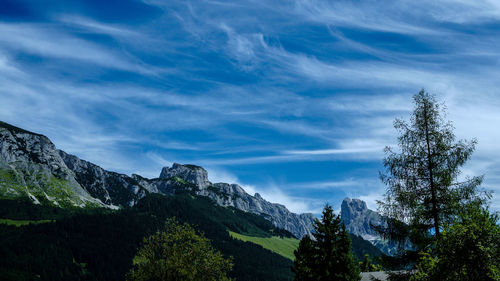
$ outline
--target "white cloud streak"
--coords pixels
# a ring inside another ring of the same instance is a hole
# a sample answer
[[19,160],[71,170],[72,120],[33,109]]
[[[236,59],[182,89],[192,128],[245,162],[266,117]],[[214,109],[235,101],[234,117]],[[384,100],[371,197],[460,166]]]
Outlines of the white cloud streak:
[[[410,96],[424,87],[446,102],[460,138],[478,137],[479,143],[475,155],[463,174],[485,174],[485,186],[500,192],[498,140],[500,136],[491,126],[500,122],[498,92],[499,86],[500,38],[495,30],[481,29],[477,35],[473,30],[484,23],[497,23],[500,18],[500,5],[493,0],[392,1],[390,6],[374,1],[362,1],[355,5],[349,1],[332,2],[301,0],[276,2],[272,5],[254,1],[210,1],[174,3],[162,1],[144,1],[165,8],[164,17],[134,30],[124,24],[107,24],[83,15],[56,15],[54,23],[0,23],[0,117],[31,130],[46,133],[62,148],[111,169],[157,175],[158,165],[169,165],[173,160],[190,158],[176,153],[197,152],[197,163],[223,170],[236,165],[345,160],[381,161],[383,146],[395,143],[395,133],[391,125],[394,118],[409,115],[412,107]],[[299,205],[301,199],[293,199],[285,187],[279,188],[270,187],[267,196],[279,202],[293,205],[296,210],[313,210],[315,205]],[[114,70],[126,71],[152,82],[117,81],[102,84],[100,76]],[[37,72],[19,58],[24,56],[38,56],[57,66],[57,70],[36,63]],[[363,34],[396,36],[394,41],[375,42],[351,35],[352,30]],[[113,44],[103,45],[80,34],[106,35],[114,39]],[[189,140],[175,138],[184,131],[196,132],[211,140]],[[127,148],[141,144],[150,146],[142,156],[129,155]],[[363,190],[352,194],[373,203],[378,194]],[[69,75],[61,79],[60,70],[73,70],[81,67],[81,79]],[[114,120],[112,125],[105,125],[93,118],[99,112]],[[164,65],[151,65],[142,61],[140,50],[143,56],[169,62]],[[308,28],[324,28],[326,34],[313,38],[308,36]],[[160,140],[151,140],[149,135],[140,135],[145,131],[169,136]],[[238,180],[223,172],[214,172],[214,179]],[[163,30],[163,25],[170,27],[174,21],[185,30]],[[248,153],[249,142],[260,148],[253,154]],[[235,156],[221,157],[228,151],[239,151]],[[325,183],[321,187],[335,188],[335,182]],[[234,130],[234,124],[244,126],[245,130]],[[200,88],[186,89],[199,82]],[[492,205],[500,206],[496,196]],[[177,80],[189,81],[184,84],[176,84]],[[414,44],[416,50],[405,48]],[[236,81],[230,75],[236,72]],[[362,181],[354,177],[353,183]]]
[[0,33],[2,33],[0,40],[0,48],[19,51],[21,50],[27,53],[57,59],[67,59],[79,64],[88,64],[128,71],[136,72],[149,75],[156,74],[155,67],[148,66],[136,59],[132,58],[126,58],[125,54],[103,48],[93,43],[70,35],[57,30],[56,26],[50,25],[38,25],[10,23],[0,23]]

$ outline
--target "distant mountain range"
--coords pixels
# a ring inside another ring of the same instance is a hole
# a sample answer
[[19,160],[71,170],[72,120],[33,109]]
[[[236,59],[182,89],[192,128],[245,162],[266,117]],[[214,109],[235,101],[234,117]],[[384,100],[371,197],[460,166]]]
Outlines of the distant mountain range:
[[131,176],[108,171],[96,165],[60,150],[45,136],[35,133],[1,122],[0,127],[0,197],[11,198],[26,196],[30,197],[34,203],[47,203],[59,206],[78,206],[95,205],[114,209],[133,206],[148,193],[174,194],[187,190],[193,191],[197,195],[209,197],[219,205],[234,207],[241,210],[262,215],[272,222],[276,226],[289,231],[299,238],[307,234],[312,230],[313,214],[296,214],[289,211],[285,206],[264,200],[259,194],[249,195],[238,184],[218,183],[211,183],[208,179],[207,171],[201,167],[193,165],[183,165],[175,163],[172,167],[163,167],[159,178],[149,179],[135,174]]
[[[62,207],[69,206],[98,206],[115,209],[134,206],[142,198],[151,193],[173,195],[187,191],[210,198],[220,206],[231,207],[247,212],[262,215],[277,227],[287,230],[299,238],[312,232],[313,213],[297,214],[290,212],[284,205],[268,202],[257,193],[252,196],[247,193],[237,184],[209,182],[207,171],[199,166],[174,163],[171,167],[164,167],[158,178],[150,179],[134,174],[130,176],[105,170],[99,166],[57,149],[53,143],[45,136],[22,129],[0,121],[0,197],[7,198],[29,197],[35,204],[48,204]],[[385,242],[377,237],[371,226],[382,224],[382,217],[377,213],[368,209],[362,200],[346,198],[342,203],[341,215],[349,232],[360,236],[374,244],[386,253],[392,253],[392,248]]]

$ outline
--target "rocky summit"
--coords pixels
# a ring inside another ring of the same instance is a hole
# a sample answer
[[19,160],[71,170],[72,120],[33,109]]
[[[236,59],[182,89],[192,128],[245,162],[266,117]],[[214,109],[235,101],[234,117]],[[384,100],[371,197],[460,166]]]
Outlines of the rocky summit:
[[138,201],[149,193],[160,193],[168,195],[174,195],[180,192],[190,192],[197,195],[211,198],[216,204],[262,215],[278,227],[289,231],[299,238],[312,232],[313,214],[296,214],[291,212],[283,205],[268,202],[258,194],[250,195],[239,185],[226,183],[211,183],[208,179],[208,172],[200,166],[174,163],[171,167],[164,167],[158,178],[150,179],[135,174],[131,176],[105,170],[99,166],[57,149],[47,137],[15,127],[6,123],[0,122],[0,197],[6,198],[29,197],[36,204],[51,204],[63,207],[68,206],[79,206],[94,205],[112,208],[117,208],[135,205]]
[[395,244],[385,240],[378,235],[373,226],[382,226],[386,224],[383,216],[378,213],[367,208],[367,206],[365,202],[359,199],[354,199],[346,198],[342,201],[341,208],[341,217],[345,224],[348,232],[360,236],[364,239],[369,241],[378,248],[387,254],[394,254],[398,248]]
[[193,184],[202,189],[207,187],[211,184],[208,179],[208,174],[206,170],[199,166],[193,165],[182,165],[177,163],[173,163],[172,167],[165,167],[162,169],[159,179],[168,179],[176,177],[180,178],[188,182]]
[[177,179],[177,182],[184,181],[192,188],[197,195],[209,197],[219,205],[227,207],[233,207],[237,209],[262,215],[272,222],[276,226],[289,231],[299,238],[312,232],[312,223],[314,218],[313,214],[296,214],[291,212],[283,205],[269,202],[264,199],[257,193],[253,196],[246,193],[242,187],[236,184],[222,183],[211,183],[208,179],[207,171],[201,167],[193,165],[183,165],[175,163],[170,167],[163,167],[159,180],[170,180]]
[[354,199],[346,198],[342,201],[341,208],[341,217],[345,224],[348,231],[352,233],[362,237],[366,240],[372,241],[378,239],[378,236],[373,229],[372,225],[381,225],[383,222],[382,216],[378,214],[378,213],[368,209],[366,203],[359,199]]
[[[258,194],[250,195],[239,184],[223,183],[213,183],[209,181],[207,171],[200,166],[175,163],[170,167],[163,167],[158,178],[149,179],[136,174],[130,176],[106,170],[92,163],[57,149],[47,137],[0,122],[0,198],[29,197],[34,203],[41,204],[46,203],[61,206],[81,206],[92,205],[113,208],[134,206],[138,201],[149,193],[157,193],[172,195],[183,192],[189,192],[196,195],[208,197],[220,206],[231,207],[244,211],[262,215],[278,227],[289,231],[299,238],[312,233],[314,214],[297,214],[289,211],[285,206],[267,201]],[[394,247],[380,238],[371,226],[383,224],[382,216],[366,207],[366,203],[358,199],[345,198],[341,206],[341,216],[345,223],[348,231],[371,242],[386,253],[392,253]]]

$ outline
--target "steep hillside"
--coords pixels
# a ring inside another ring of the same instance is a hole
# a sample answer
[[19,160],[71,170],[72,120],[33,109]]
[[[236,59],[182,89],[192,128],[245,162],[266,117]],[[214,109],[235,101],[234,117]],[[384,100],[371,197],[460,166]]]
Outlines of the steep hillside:
[[[293,238],[275,236],[271,237],[262,237],[246,235],[241,234],[230,231],[231,236],[240,240],[252,242],[292,260],[295,260],[294,252],[298,247],[300,240]],[[370,257],[375,258],[382,256],[383,253],[376,247],[359,236],[352,234],[350,234],[352,245],[351,249],[355,257],[361,262],[364,258],[367,253]]]
[[73,172],[67,167],[57,151],[53,143],[45,136],[29,132],[2,122],[0,122],[0,197],[7,198],[29,197],[33,202],[38,204],[46,202],[63,207],[72,206],[103,205],[100,201],[94,198],[78,183]]
[[246,235],[230,231],[229,230],[230,235],[234,238],[245,241],[251,242],[260,245],[264,248],[274,252],[283,256],[291,260],[295,260],[294,252],[298,247],[300,240],[295,238],[274,236],[270,237],[263,237]]

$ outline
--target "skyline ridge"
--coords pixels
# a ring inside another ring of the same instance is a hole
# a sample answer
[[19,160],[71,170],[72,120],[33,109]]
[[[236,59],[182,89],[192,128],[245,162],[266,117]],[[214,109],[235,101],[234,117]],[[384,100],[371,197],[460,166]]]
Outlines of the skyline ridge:
[[396,132],[392,125],[394,118],[410,116],[411,96],[424,88],[447,106],[448,118],[453,122],[458,139],[478,139],[477,150],[463,171],[463,176],[485,175],[484,188],[495,191],[491,202],[493,210],[500,210],[500,152],[497,144],[500,132],[491,127],[500,122],[499,78],[500,5],[493,1],[393,1],[383,6],[374,1],[277,1],[273,5],[252,1],[191,1],[127,0],[110,2],[77,0],[69,4],[64,1],[5,0],[0,15],[0,119],[50,137],[61,149],[105,168],[127,174],[135,172],[148,177],[155,176],[162,167],[174,162],[198,164],[206,168],[214,181],[234,182],[275,202],[280,202],[296,212],[319,212],[326,201],[338,207],[344,196],[362,198],[372,210],[385,190],[377,175],[382,168],[383,148],[396,142]]

